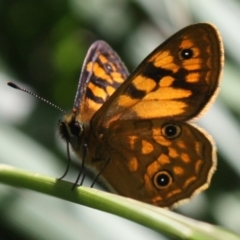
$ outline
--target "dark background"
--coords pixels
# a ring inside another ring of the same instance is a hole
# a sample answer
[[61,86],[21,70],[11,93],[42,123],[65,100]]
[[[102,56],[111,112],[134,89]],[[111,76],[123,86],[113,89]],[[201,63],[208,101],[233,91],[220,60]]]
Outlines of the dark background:
[[[214,0],[190,1],[168,0],[133,1],[91,0],[87,1],[63,0],[48,1],[24,0],[17,1],[0,0],[0,150],[0,162],[47,175],[58,177],[63,173],[66,161],[66,148],[57,135],[57,121],[62,118],[61,112],[28,95],[12,89],[5,84],[9,81],[14,81],[56,104],[65,110],[71,110],[81,67],[88,48],[95,40],[102,39],[109,43],[120,56],[131,72],[148,53],[176,31],[188,25],[199,22],[209,22],[217,26],[223,37],[226,55],[226,60],[223,79],[219,96],[213,107],[198,123],[212,135],[216,142],[218,150],[218,169],[208,190],[181,207],[177,211],[190,217],[222,226],[240,232],[240,120],[240,74],[239,70],[240,60],[240,2],[232,0],[227,2]],[[138,225],[111,215],[26,190],[0,185],[0,239],[144,239],[159,239],[159,234]],[[66,179],[74,182],[78,165],[76,162]]]

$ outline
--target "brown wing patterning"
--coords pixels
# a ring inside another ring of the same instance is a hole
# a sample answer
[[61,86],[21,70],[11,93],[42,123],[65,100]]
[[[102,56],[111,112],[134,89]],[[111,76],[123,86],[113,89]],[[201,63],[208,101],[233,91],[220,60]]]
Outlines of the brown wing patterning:
[[179,31],[154,50],[136,69],[129,77],[127,70],[115,52],[105,42],[97,41],[91,46],[84,63],[72,112],[65,115],[59,127],[60,134],[71,146],[80,159],[85,155],[85,165],[99,173],[105,183],[116,193],[162,207],[170,207],[207,188],[216,168],[216,151],[214,143],[208,134],[187,121],[197,117],[216,97],[221,75],[224,58],[221,38],[215,27],[209,24],[195,24]]
[[107,102],[105,107],[98,112],[95,125],[103,125],[107,126],[113,121],[117,119],[125,120],[130,119],[170,118],[176,120],[188,120],[200,113],[216,95],[214,94],[218,88],[221,71],[223,63],[223,47],[217,30],[208,24],[197,24],[182,29],[153,51],[136,69]]
[[127,78],[129,74],[127,69],[119,57],[112,49],[108,44],[103,41],[95,41],[90,48],[85,59],[80,77],[76,95],[74,103],[74,109],[79,112],[80,116],[82,122],[86,122],[90,121],[91,117],[123,82]]

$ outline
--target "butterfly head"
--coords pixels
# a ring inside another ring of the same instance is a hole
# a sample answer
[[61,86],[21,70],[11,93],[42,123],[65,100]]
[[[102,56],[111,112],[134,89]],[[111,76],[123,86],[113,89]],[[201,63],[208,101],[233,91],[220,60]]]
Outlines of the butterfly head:
[[62,139],[69,143],[71,143],[72,146],[76,146],[80,144],[78,143],[81,141],[84,130],[84,126],[82,122],[78,120],[77,116],[78,116],[76,109],[73,109],[73,111],[64,115],[63,120],[60,120],[59,123],[59,132]]

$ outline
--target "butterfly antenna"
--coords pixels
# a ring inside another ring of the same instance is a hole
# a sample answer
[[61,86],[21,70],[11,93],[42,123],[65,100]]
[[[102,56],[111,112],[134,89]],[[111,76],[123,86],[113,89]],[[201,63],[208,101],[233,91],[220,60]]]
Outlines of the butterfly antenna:
[[14,83],[12,82],[8,82],[7,84],[11,87],[27,93],[37,98],[53,107],[59,110],[65,114],[66,112],[62,109],[56,105],[49,101],[45,99],[30,91],[21,87],[20,87]]

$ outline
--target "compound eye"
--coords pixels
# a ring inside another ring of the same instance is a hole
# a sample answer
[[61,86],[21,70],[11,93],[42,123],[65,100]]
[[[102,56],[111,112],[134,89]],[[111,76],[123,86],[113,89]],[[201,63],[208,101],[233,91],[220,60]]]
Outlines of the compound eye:
[[72,122],[70,126],[71,132],[73,135],[78,136],[81,134],[81,126],[79,122],[75,121],[73,122]]

